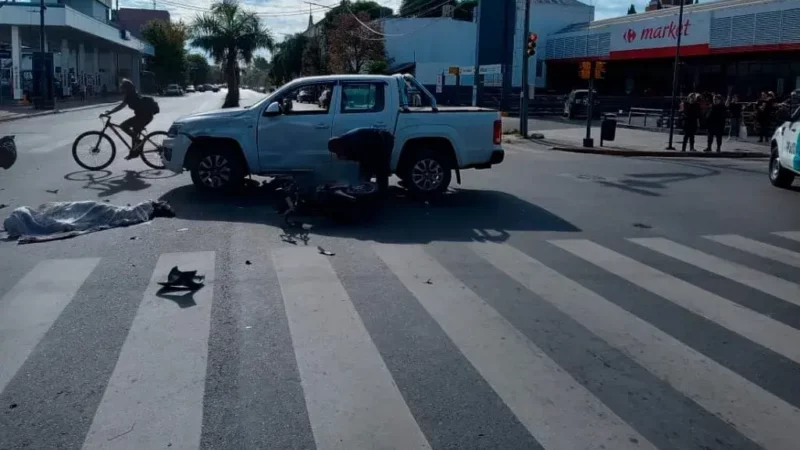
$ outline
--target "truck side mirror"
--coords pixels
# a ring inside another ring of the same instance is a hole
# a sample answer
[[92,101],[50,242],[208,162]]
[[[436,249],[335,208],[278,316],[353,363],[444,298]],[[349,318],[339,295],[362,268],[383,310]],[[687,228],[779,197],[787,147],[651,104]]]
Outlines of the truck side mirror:
[[263,115],[265,117],[271,117],[278,116],[282,114],[282,109],[279,102],[273,102],[264,110]]

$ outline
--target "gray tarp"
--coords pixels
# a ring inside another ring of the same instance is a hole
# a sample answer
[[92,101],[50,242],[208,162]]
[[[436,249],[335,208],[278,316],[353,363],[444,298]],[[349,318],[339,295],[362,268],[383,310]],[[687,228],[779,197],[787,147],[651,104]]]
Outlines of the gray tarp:
[[81,201],[79,202],[56,202],[44,204],[35,209],[28,207],[20,207],[14,210],[4,222],[4,227],[10,238],[19,239],[19,243],[38,242],[74,237],[78,235],[111,228],[128,226],[145,222],[155,217],[174,217],[170,206],[163,202],[147,201],[134,206],[122,207],[94,201]]

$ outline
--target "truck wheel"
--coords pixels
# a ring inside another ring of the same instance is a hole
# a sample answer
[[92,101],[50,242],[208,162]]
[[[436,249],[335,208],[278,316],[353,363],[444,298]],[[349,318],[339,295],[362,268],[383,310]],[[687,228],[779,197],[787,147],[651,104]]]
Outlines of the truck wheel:
[[409,160],[404,169],[400,177],[405,182],[405,186],[412,194],[425,196],[439,194],[446,191],[451,181],[452,176],[451,165],[449,161],[442,152],[438,152],[430,150],[421,150],[416,152]]
[[245,168],[241,160],[233,151],[225,148],[216,148],[203,151],[191,168],[191,178],[196,187],[205,191],[230,191],[240,186],[244,179],[246,172]]
[[790,187],[795,178],[795,174],[781,166],[779,159],[779,152],[776,146],[773,146],[769,166],[769,176],[771,184],[774,186],[782,188],[786,188]]

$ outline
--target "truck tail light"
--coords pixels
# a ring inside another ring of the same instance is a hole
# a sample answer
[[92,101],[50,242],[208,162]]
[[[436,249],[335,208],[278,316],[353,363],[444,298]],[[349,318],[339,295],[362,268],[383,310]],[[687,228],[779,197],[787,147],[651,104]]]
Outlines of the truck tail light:
[[494,122],[493,135],[493,141],[494,145],[500,145],[502,142],[502,120],[497,120]]

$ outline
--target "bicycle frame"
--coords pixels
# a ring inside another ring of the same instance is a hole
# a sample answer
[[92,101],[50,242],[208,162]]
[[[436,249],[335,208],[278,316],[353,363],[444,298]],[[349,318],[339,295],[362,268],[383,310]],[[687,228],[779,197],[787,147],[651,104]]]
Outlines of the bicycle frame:
[[[105,117],[105,124],[100,133],[105,134],[107,129],[110,129],[128,149],[130,151],[132,151],[132,141],[130,145],[129,145],[124,136],[133,139],[120,125],[111,122],[111,117]],[[139,135],[140,141],[140,146],[144,145],[143,144],[143,140],[147,135],[145,127]],[[123,133],[122,135],[120,131]]]

